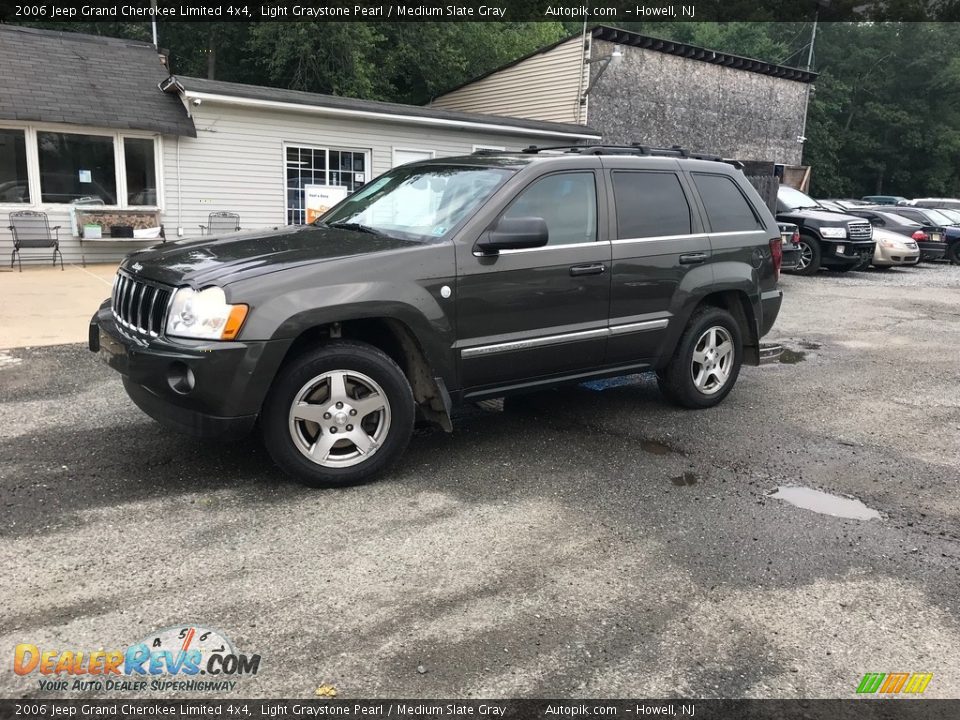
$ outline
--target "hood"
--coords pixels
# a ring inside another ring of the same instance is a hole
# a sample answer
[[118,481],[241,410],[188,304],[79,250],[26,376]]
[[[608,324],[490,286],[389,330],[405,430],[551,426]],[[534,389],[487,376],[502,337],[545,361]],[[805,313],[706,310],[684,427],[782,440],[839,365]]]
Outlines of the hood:
[[120,266],[132,274],[172,285],[189,285],[199,288],[213,283],[222,284],[254,275],[263,274],[291,267],[348,257],[386,252],[420,245],[420,243],[343,229],[308,226],[298,226],[231,234],[220,237],[184,240],[164,243],[130,255]]
[[914,242],[910,236],[900,233],[894,232],[883,228],[873,227],[873,239],[878,242],[883,241],[890,241],[903,243],[906,242]]
[[861,222],[869,222],[862,218],[832,211],[808,208],[799,208],[776,213],[778,218],[784,218],[788,219],[794,217],[815,221],[825,225],[841,225],[852,221]]

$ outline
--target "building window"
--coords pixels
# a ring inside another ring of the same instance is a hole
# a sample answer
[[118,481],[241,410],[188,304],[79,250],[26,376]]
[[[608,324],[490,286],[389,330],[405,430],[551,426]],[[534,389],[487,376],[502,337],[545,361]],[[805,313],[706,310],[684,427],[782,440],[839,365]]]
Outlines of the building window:
[[287,215],[287,224],[294,225],[305,224],[306,218],[304,189],[307,184],[345,187],[348,193],[352,193],[364,185],[368,178],[368,153],[364,151],[298,146],[287,146],[285,162],[286,169]]
[[113,136],[88,135],[38,131],[37,136],[40,177],[41,201],[45,203],[101,203],[107,205],[115,205],[117,200]]
[[0,203],[30,203],[27,170],[25,132],[21,130],[0,129]]
[[126,182],[127,204],[131,206],[157,206],[157,187],[154,151],[154,141],[150,139],[124,137],[123,141]]

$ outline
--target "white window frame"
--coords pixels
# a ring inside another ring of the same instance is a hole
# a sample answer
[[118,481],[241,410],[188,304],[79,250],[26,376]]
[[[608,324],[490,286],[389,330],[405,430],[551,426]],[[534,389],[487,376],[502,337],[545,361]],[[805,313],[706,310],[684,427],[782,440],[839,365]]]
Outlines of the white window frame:
[[372,149],[346,146],[334,144],[322,145],[310,142],[301,142],[294,140],[283,140],[281,146],[282,212],[284,226],[295,227],[288,225],[288,215],[290,210],[288,206],[287,167],[287,154],[288,148],[303,148],[315,150],[321,150],[326,152],[326,176],[328,184],[331,170],[329,166],[329,155],[331,151],[361,153],[365,156],[364,184],[368,183],[373,179],[372,164]]
[[436,158],[436,151],[431,149],[421,148],[406,147],[392,146],[391,151],[391,169],[397,167],[396,158],[397,151],[404,152],[429,154],[431,160]]
[[[29,203],[0,203],[0,211],[9,212],[18,209],[26,209],[38,211],[70,209],[78,206],[70,203],[42,203],[39,160],[38,133],[43,132],[109,137],[113,139],[116,191],[118,203],[102,206],[104,210],[139,210],[164,212],[163,136],[149,131],[125,130],[115,130],[86,126],[45,123],[26,123],[1,120],[0,127],[6,130],[23,130],[25,136],[28,186],[31,199]],[[129,205],[127,201],[127,184],[125,162],[124,138],[153,139],[157,203],[153,205]]]

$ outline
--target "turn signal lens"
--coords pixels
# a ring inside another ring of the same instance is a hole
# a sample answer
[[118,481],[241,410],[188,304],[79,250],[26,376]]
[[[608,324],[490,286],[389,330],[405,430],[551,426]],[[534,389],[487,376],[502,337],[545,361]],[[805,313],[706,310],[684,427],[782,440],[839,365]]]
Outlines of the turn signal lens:
[[248,306],[243,304],[239,304],[233,306],[222,332],[221,339],[226,340],[233,340],[239,334],[248,312]]

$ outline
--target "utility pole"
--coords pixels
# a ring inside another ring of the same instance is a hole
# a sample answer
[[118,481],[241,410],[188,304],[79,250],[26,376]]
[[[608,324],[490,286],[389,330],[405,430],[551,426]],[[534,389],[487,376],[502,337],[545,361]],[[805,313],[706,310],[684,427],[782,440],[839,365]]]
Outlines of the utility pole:
[[151,9],[152,11],[151,16],[152,34],[153,44],[156,50],[158,50],[157,19],[156,21],[157,11],[157,0],[151,0]]
[[817,29],[819,12],[819,8],[817,8],[813,22],[811,40],[809,46],[808,56],[805,70],[809,71],[812,69],[812,65]]

